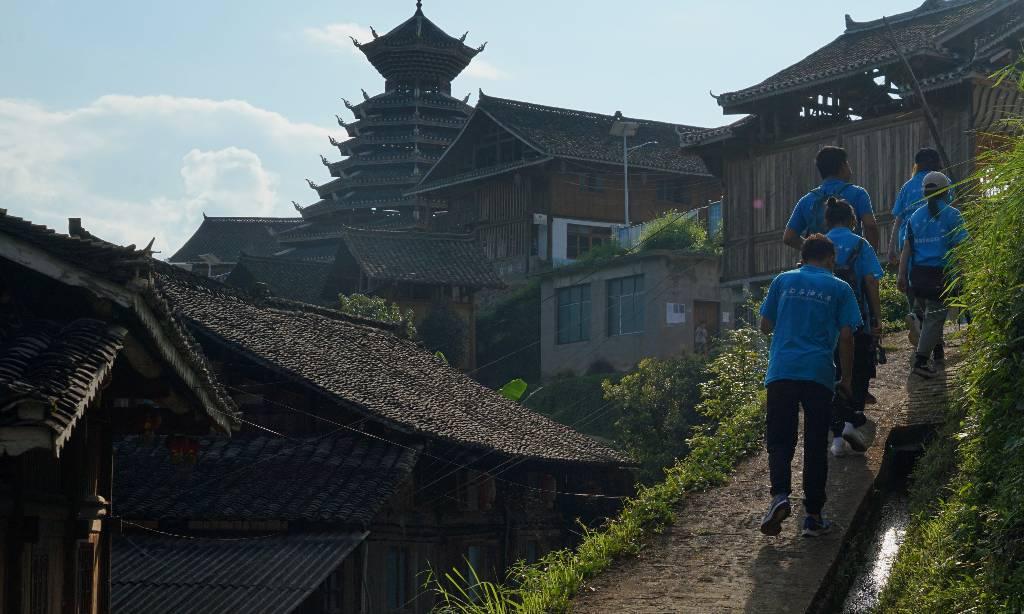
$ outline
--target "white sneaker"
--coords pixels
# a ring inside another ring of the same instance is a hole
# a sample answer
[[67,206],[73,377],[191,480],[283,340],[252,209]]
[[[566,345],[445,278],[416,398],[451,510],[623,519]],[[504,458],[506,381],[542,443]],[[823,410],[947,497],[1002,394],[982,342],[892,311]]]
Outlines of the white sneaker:
[[834,438],[830,447],[830,453],[837,458],[862,454],[854,451],[848,442],[841,438]]
[[915,313],[908,313],[905,319],[908,330],[908,338],[911,345],[915,348],[917,347],[920,335],[920,321]]
[[843,429],[842,437],[850,446],[854,451],[863,453],[868,447],[868,443],[865,438],[865,435],[850,423],[846,422]]

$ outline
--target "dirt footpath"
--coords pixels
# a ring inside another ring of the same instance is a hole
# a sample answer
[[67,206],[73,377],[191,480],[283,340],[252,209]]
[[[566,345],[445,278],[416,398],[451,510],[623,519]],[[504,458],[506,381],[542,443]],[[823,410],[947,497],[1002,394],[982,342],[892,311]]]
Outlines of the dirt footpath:
[[764,451],[742,463],[726,486],[688,497],[677,510],[677,522],[658,537],[637,557],[619,563],[583,589],[573,604],[573,613],[607,614],[707,612],[806,612],[835,564],[859,506],[868,498],[880,469],[886,440],[892,427],[941,422],[949,383],[959,352],[947,341],[947,368],[930,382],[910,374],[910,354],[905,335],[888,337],[885,345],[902,349],[890,352],[888,364],[879,366],[879,375],[870,388],[880,403],[868,407],[867,414],[879,424],[875,444],[864,457],[829,458],[828,502],[823,513],[836,523],[832,534],[810,540],[799,535],[802,518],[801,488],[802,444],[798,444],[793,477],[793,512],[778,537],[764,537],[758,529],[761,516],[769,501],[767,455]]

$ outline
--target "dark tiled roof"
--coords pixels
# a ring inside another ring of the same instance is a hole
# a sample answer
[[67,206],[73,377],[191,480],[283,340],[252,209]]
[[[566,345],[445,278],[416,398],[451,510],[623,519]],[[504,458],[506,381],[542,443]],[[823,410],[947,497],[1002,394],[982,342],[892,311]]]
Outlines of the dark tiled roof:
[[[94,276],[86,280],[73,275],[57,280],[73,285],[96,289],[108,295],[115,291],[121,304],[129,305],[132,312],[173,370],[196,395],[212,420],[226,430],[231,428],[237,408],[213,372],[208,360],[189,333],[171,313],[164,299],[150,285],[148,275],[151,268],[163,266],[173,268],[152,258],[149,249],[137,250],[132,246],[122,247],[94,238],[72,237],[8,214],[0,208],[0,233],[14,243],[22,242],[60,261],[60,266],[69,269],[79,268]],[[30,268],[37,266],[30,258],[25,262],[20,261],[20,251],[10,259]]]
[[9,214],[5,209],[0,209],[0,233],[14,237],[41,249],[54,256],[73,263],[77,266],[88,271],[100,274],[107,278],[119,281],[130,279],[139,265],[150,260],[151,253],[148,247],[141,250],[132,245],[122,247],[91,237],[74,237],[56,232],[49,228]]
[[498,288],[504,285],[491,265],[471,236],[407,231],[368,230],[346,229],[343,241],[365,275],[372,280],[424,284],[445,284],[481,288]]
[[478,383],[412,343],[380,329],[354,324],[351,318],[326,310],[292,309],[254,303],[209,280],[170,268],[157,278],[160,289],[175,306],[178,314],[192,322],[194,329],[276,370],[300,378],[339,402],[396,429],[422,433],[432,437],[515,456],[577,463],[618,464],[629,461],[617,452],[569,428],[538,415]]
[[685,147],[702,145],[730,138],[735,135],[736,131],[741,128],[752,123],[757,116],[752,115],[748,115],[736,121],[724,126],[686,133],[680,135],[680,147]]
[[211,254],[223,262],[230,263],[236,262],[241,253],[262,256],[269,255],[280,250],[276,234],[302,223],[302,218],[205,217],[202,223],[189,240],[167,261],[175,263],[201,262],[200,255]]
[[291,535],[235,540],[126,535],[117,538],[113,541],[111,567],[111,611],[121,614],[233,614],[275,614],[291,612],[303,602],[324,580],[366,538],[364,533]]
[[334,264],[329,261],[300,260],[289,257],[257,257],[243,254],[225,281],[229,285],[247,289],[251,289],[255,283],[264,283],[272,295],[300,302],[314,304],[336,304],[336,297],[332,300],[327,294],[327,281]]
[[[488,96],[481,91],[476,112],[485,113],[502,126],[542,153],[548,155],[588,161],[622,163],[622,139],[608,134],[615,120],[614,116],[548,106]],[[635,144],[657,140],[657,145],[645,147],[630,154],[630,165],[639,168],[705,176],[710,174],[700,157],[680,152],[678,146],[680,134],[703,129],[695,127],[624,117],[623,120],[640,122],[639,132],[632,139]]]
[[424,15],[421,8],[417,7],[415,15],[382,36],[374,36],[373,40],[357,45],[382,76],[389,79],[403,77],[433,77],[449,81],[455,78],[482,49],[483,45],[475,49],[464,44],[464,37],[456,38],[449,35]]
[[[742,103],[808,87],[817,84],[838,79],[899,60],[889,41],[887,30],[882,20],[860,23],[848,19],[846,32],[832,42],[800,61],[756,85],[738,91],[721,94],[719,104],[727,108]],[[928,0],[917,9],[887,18],[904,53],[909,56],[926,51],[940,53],[944,38],[954,34],[973,21],[1010,4],[1016,0]]]
[[[90,319],[80,319],[65,323],[43,320],[20,321],[12,319],[0,322],[0,430],[42,431],[49,447],[57,454],[77,422],[101,389],[121,349],[126,329]],[[0,451],[13,452],[3,443],[7,438],[0,438]]]
[[237,434],[230,438],[202,438],[197,463],[187,473],[171,462],[170,453],[161,438],[148,442],[139,437],[131,437],[114,444],[118,473],[114,486],[114,496],[119,516],[139,520],[278,520],[317,522],[366,527],[411,471],[417,459],[416,451],[360,435],[346,433],[301,442],[268,435]]

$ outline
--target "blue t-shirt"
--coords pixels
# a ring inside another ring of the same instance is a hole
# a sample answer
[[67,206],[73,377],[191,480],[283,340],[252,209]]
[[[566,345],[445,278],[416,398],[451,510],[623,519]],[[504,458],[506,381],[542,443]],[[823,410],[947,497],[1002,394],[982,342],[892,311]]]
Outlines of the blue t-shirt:
[[927,206],[919,207],[910,218],[907,229],[913,236],[911,264],[921,266],[946,267],[947,257],[950,250],[968,237],[961,213],[949,204],[943,203],[936,218],[931,217]]
[[780,380],[814,381],[834,391],[836,367],[833,356],[841,329],[848,326],[853,331],[861,325],[860,309],[849,285],[834,276],[831,271],[818,267],[805,265],[799,269],[785,272],[773,279],[760,311],[761,316],[774,322],[774,333],[772,338],[765,384]]
[[[815,207],[819,201],[832,195],[847,200],[853,207],[859,225],[865,215],[873,214],[873,209],[870,197],[866,190],[859,186],[846,183],[834,177],[826,180],[817,188],[800,199],[795,207],[787,224],[787,228],[793,229],[798,235],[802,235],[807,231],[811,230],[824,233],[827,229],[824,225],[824,201],[820,207]],[[820,223],[820,227],[815,228]]]
[[862,280],[869,275],[873,276],[877,279],[881,279],[884,273],[875,251],[867,240],[856,234],[846,227],[838,227],[829,231],[826,235],[834,244],[836,251],[836,266],[846,266],[851,253],[858,243],[862,244],[857,261],[852,263],[857,280]]
[[[923,205],[927,202],[923,194],[923,180],[929,171],[917,171],[903,186],[898,193],[892,211],[894,217],[899,218],[898,241],[897,248],[901,251],[905,242],[907,225],[911,216]],[[951,186],[948,191],[951,201],[953,196],[953,189]]]

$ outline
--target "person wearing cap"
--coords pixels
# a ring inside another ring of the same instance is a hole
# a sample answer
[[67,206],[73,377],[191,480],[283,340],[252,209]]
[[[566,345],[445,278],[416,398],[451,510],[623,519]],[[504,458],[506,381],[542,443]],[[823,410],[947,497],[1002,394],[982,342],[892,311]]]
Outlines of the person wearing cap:
[[833,354],[838,341],[841,370],[839,389],[848,399],[852,394],[854,344],[853,333],[862,323],[859,306],[850,285],[833,275],[836,253],[834,243],[821,233],[806,237],[801,248],[802,267],[776,275],[760,308],[760,330],[772,336],[765,382],[767,391],[766,428],[771,502],[761,521],[760,532],[770,536],[778,535],[790,511],[792,464],[798,437],[799,413],[802,405],[804,416],[803,484],[805,516],[802,528],[803,536],[814,537],[830,531],[832,523],[821,516],[826,497],[831,409],[836,386],[836,367]]
[[[912,214],[926,202],[923,192],[923,180],[928,173],[942,169],[941,157],[937,150],[925,147],[915,154],[913,175],[901,188],[896,197],[892,211],[894,218],[894,230],[891,234],[889,248],[889,263],[894,267],[898,266],[906,235],[907,224]],[[916,347],[924,314],[916,311],[913,296],[907,293],[908,306],[907,323],[911,343]],[[933,351],[933,358],[937,361],[944,360],[942,338]]]
[[940,340],[947,313],[944,296],[948,283],[947,269],[949,264],[950,250],[968,238],[961,213],[951,205],[950,179],[941,172],[932,171],[923,178],[923,192],[927,205],[919,208],[910,216],[900,261],[898,280],[899,288],[906,292],[908,288],[915,300],[915,308],[924,314],[913,367],[914,373],[926,378],[935,377],[936,371],[927,361]]
[[864,188],[851,183],[853,172],[848,159],[848,153],[841,147],[825,146],[816,154],[815,163],[823,182],[799,200],[793,210],[783,235],[784,244],[800,251],[805,237],[815,233],[824,233],[828,230],[824,220],[825,204],[829,197],[843,198],[853,206],[857,222],[857,232],[865,237],[873,247],[878,248],[879,233],[870,196]]

